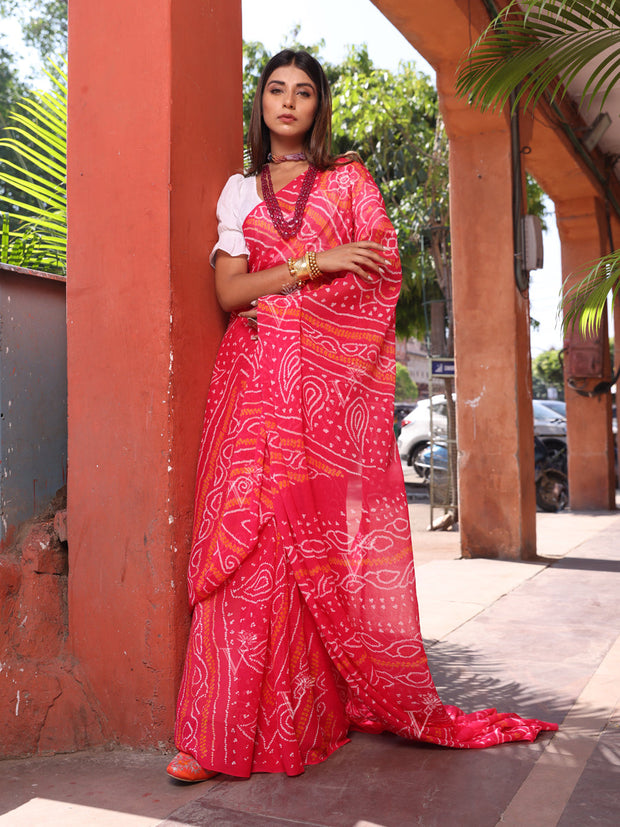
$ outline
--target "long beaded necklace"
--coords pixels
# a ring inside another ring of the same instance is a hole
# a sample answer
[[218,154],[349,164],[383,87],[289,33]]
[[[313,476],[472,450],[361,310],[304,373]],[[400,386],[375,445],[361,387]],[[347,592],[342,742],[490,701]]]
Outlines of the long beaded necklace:
[[310,164],[304,176],[292,219],[288,220],[284,218],[282,210],[274,192],[269,165],[265,163],[261,172],[261,185],[264,199],[273,224],[280,236],[285,240],[296,236],[300,228],[307,201],[317,173],[317,169],[314,165]]

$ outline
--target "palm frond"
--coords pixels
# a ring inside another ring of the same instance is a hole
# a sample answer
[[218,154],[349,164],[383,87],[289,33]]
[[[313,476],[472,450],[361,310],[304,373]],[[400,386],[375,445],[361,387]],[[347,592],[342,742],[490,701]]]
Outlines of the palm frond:
[[[588,68],[590,76],[581,96],[581,103],[589,105],[596,96],[601,95],[603,103],[616,82],[620,79],[620,3],[589,3],[578,0],[551,0],[541,3],[512,1],[487,28],[461,61],[457,78],[457,92],[482,109],[501,110],[509,100],[511,93],[515,92],[515,107],[520,101],[526,108],[535,106],[544,92],[551,91],[552,97],[564,94],[566,88],[579,71]],[[591,62],[604,53],[607,58],[596,65]]]
[[[48,152],[39,152],[31,146],[15,137],[11,139],[0,139],[0,146],[10,147],[15,152],[32,163],[35,167],[49,175],[64,179],[66,174],[66,159],[64,164],[57,162]],[[16,133],[20,135],[21,131],[13,128]],[[29,140],[27,133],[24,133],[24,137]]]
[[565,331],[573,330],[577,327],[584,336],[592,335],[600,326],[601,321],[607,307],[607,301],[609,294],[614,299],[620,291],[620,249],[596,261],[590,262],[574,274],[580,279],[569,289],[565,292],[562,302],[564,313],[563,326]]
[[51,91],[36,92],[19,102],[9,116],[8,136],[0,139],[0,146],[10,148],[15,155],[15,161],[7,160],[0,163],[0,180],[10,185],[12,189],[34,199],[36,206],[17,197],[0,198],[8,209],[2,219],[0,254],[4,260],[27,267],[65,272],[66,265],[66,136],[67,114],[67,76],[63,69],[52,63],[53,71],[45,72],[52,84]]
[[[26,175],[23,166],[8,160],[2,160],[2,166],[14,170],[18,174],[13,178],[20,179],[15,181],[17,186],[21,186],[22,182],[29,181],[38,182],[42,187],[46,187],[50,197],[54,193],[60,190],[64,191],[66,175],[51,175],[47,178],[36,173],[31,168]],[[9,172],[3,173],[3,180],[13,174]]]

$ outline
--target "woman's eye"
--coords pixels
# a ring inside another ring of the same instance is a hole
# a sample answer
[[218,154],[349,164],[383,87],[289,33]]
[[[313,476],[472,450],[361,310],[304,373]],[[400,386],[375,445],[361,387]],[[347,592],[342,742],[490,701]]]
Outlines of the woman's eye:
[[308,91],[304,90],[299,90],[298,94],[303,97],[308,98],[310,97],[310,93]]

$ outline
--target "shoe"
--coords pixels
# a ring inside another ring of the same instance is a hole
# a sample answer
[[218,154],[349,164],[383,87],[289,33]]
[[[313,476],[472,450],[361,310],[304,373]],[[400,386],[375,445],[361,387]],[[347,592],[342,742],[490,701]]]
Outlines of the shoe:
[[179,752],[172,760],[167,767],[167,773],[172,777],[178,780],[188,783],[194,783],[207,780],[217,775],[217,771],[210,771],[204,770],[192,756],[183,752]]

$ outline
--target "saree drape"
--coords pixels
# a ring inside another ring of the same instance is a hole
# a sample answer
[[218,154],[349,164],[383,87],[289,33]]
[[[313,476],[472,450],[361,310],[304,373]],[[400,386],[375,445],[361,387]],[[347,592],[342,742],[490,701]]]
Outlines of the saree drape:
[[[233,314],[219,352],[211,383],[199,460],[194,531],[188,578],[193,617],[177,713],[176,744],[206,768],[244,777],[255,771],[282,771],[294,776],[346,743],[350,729],[379,732],[387,729],[404,737],[452,747],[485,747],[515,740],[533,740],[541,729],[556,729],[555,725],[489,710],[468,714],[441,703],[429,672],[419,627],[411,538],[402,472],[392,429],[394,386],[394,315],[401,277],[396,238],[377,188],[365,167],[355,161],[318,174],[298,236],[285,242],[276,234],[263,201],[243,222],[251,273],[266,269],[312,248],[316,252],[353,241],[370,240],[383,244],[390,264],[369,283],[350,273],[308,284],[300,291],[259,300],[257,338],[244,318]],[[292,213],[301,186],[301,176],[276,194],[285,214]]]

